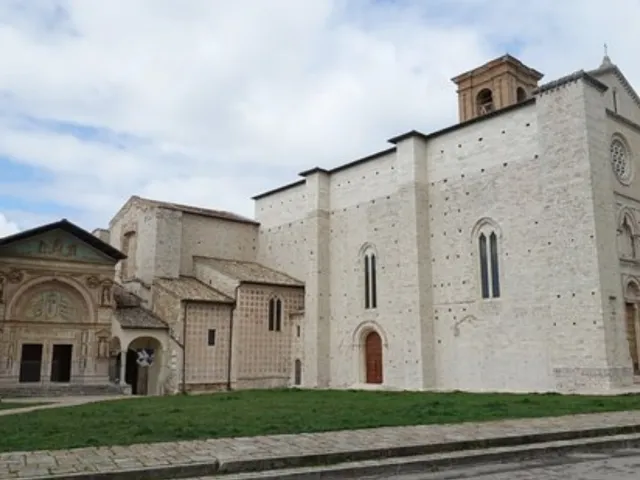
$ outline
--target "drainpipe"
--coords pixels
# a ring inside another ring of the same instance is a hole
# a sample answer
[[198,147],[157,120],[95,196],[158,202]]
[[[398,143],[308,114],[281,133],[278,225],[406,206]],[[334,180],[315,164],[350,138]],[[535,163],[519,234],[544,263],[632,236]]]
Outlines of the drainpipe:
[[228,369],[227,390],[231,391],[232,387],[232,367],[233,337],[234,312],[237,307],[238,297],[238,292],[240,285],[241,287],[242,282],[239,282],[235,289],[234,299],[235,301],[230,311],[229,326],[229,340]]
[[186,393],[186,372],[187,354],[186,345],[187,323],[187,301],[183,299],[182,303],[183,307],[183,329],[182,340],[183,348],[182,377],[182,394]]

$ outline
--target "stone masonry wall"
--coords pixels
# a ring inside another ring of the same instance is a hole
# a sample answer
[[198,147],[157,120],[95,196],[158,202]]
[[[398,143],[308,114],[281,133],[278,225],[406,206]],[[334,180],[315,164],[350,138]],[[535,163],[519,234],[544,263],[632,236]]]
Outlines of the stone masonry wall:
[[[185,345],[186,359],[186,380],[188,390],[208,391],[226,389],[229,379],[229,356],[231,309],[230,305],[206,303],[190,303],[186,306],[187,328]],[[214,345],[209,345],[209,330],[215,330],[215,338]]]
[[[288,386],[292,377],[293,366],[292,359],[292,337],[293,333],[291,316],[302,308],[304,301],[304,291],[299,288],[273,287],[261,285],[242,285],[238,290],[237,306],[234,315],[232,375],[234,388],[267,388]],[[280,298],[283,303],[282,331],[269,331],[268,326],[269,300],[274,297]]]
[[257,200],[255,206],[255,215],[260,224],[258,243],[259,248],[257,261],[266,266],[283,272],[300,280],[304,280],[307,275],[307,239],[305,231],[306,225],[305,221],[307,198],[307,186],[303,184],[285,190],[276,194]]
[[256,257],[258,248],[258,227],[255,225],[230,221],[186,213],[182,215],[181,256],[180,272],[184,275],[193,275],[193,256],[211,257],[244,261],[254,261]]
[[[537,295],[544,295],[536,279],[547,262],[543,252],[550,234],[538,217],[541,209],[541,171],[546,170],[537,150],[537,123],[535,106],[529,104],[432,139],[427,146],[429,191],[428,202],[430,229],[431,257],[432,278],[430,286],[433,293],[433,307],[438,389],[487,390],[545,390],[550,389],[548,363],[546,356],[548,309],[545,301],[537,302]],[[480,226],[492,227],[498,236],[501,296],[495,299],[482,299],[479,282],[478,237],[476,233]]]
[[152,310],[161,319],[169,325],[169,358],[176,363],[175,371],[170,373],[176,378],[172,378],[170,388],[164,387],[172,393],[176,393],[182,388],[183,378],[184,339],[183,311],[180,299],[163,288],[154,285],[152,289]]
[[[305,280],[308,297],[313,290],[314,303],[307,297],[305,319],[305,369],[317,364],[313,381],[318,382],[323,363],[318,332],[321,314],[320,297],[329,294],[330,322],[330,386],[341,387],[362,383],[362,334],[374,328],[383,338],[384,383],[386,387],[524,391],[571,390],[601,390],[628,383],[629,360],[621,322],[621,275],[616,249],[616,221],[608,149],[611,134],[622,133],[632,153],[640,151],[640,128],[605,113],[608,97],[591,84],[579,79],[544,91],[535,100],[456,129],[398,144],[395,152],[329,174],[330,193],[323,203],[329,206],[328,234],[318,231],[318,215],[310,226],[311,213],[318,204],[319,173],[306,178],[306,182],[256,201],[256,215],[261,224],[259,261]],[[481,299],[477,235],[481,228],[498,234],[501,297],[495,299]],[[378,309],[364,310],[363,247],[376,252],[378,264]],[[627,186],[615,185],[617,204],[640,209],[640,179]],[[304,267],[324,238],[328,238],[330,263]],[[627,271],[635,272],[633,264],[626,264]]]
[[[128,252],[133,261],[129,260],[129,278],[127,282],[127,289],[137,294],[147,302],[151,300],[150,286],[155,275],[156,261],[157,220],[157,209],[134,199],[128,202],[118,214],[109,224],[109,240],[111,245],[119,249],[123,249],[123,238],[126,233],[134,232],[136,237],[135,243],[136,247],[135,252]],[[117,281],[124,282],[121,273],[124,262],[119,262],[116,269]]]
[[[640,109],[638,105],[627,91],[625,87],[613,72],[598,75],[597,79],[610,87],[604,94],[604,103],[607,108],[636,123],[640,123]],[[614,91],[616,100],[614,104]]]

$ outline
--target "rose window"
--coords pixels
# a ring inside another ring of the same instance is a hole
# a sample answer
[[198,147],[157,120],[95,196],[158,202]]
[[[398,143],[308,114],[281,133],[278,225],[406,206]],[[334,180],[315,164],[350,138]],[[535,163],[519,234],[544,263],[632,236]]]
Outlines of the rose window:
[[629,181],[632,172],[627,149],[623,142],[618,139],[614,139],[610,147],[611,162],[613,170],[619,180],[624,183]]

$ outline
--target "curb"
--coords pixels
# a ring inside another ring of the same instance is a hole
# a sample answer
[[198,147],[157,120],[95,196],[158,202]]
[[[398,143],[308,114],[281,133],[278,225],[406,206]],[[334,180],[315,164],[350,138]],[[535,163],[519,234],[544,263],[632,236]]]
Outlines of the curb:
[[107,472],[99,472],[68,474],[51,474],[46,476],[26,477],[22,480],[148,480],[179,479],[230,474],[251,473],[262,471],[328,466],[345,463],[440,454],[447,454],[457,452],[468,452],[471,458],[473,450],[478,450],[504,447],[529,446],[536,444],[636,434],[640,433],[640,424],[622,426],[604,427],[579,430],[570,430],[524,435],[517,435],[476,440],[468,440],[353,451],[306,455],[223,461],[139,468]]
[[[354,462],[332,466],[278,470],[260,473],[231,474],[229,477],[221,476],[230,480],[315,480],[323,478],[342,479],[353,479],[372,476],[385,476],[389,478],[399,475],[423,474],[443,472],[452,472],[461,467],[495,466],[502,473],[515,469],[505,464],[518,462],[518,469],[526,467],[529,461],[532,468],[580,463],[586,459],[565,457],[569,454],[576,453],[605,454],[619,449],[640,447],[640,435],[621,435],[596,439],[578,440],[562,442],[552,442],[536,445],[487,449],[471,451],[388,459],[376,461]],[[483,477],[495,472],[482,472]],[[634,452],[627,455],[638,454]]]
[[346,452],[339,452],[323,454],[278,457],[221,462],[218,474],[224,474],[245,473],[290,468],[296,468],[333,465],[340,463],[355,462],[403,457],[412,457],[433,454],[443,454],[462,451],[469,451],[502,447],[509,447],[530,445],[538,443],[545,443],[640,433],[640,423],[635,425],[552,432],[539,434],[517,435],[477,440],[467,440],[442,443],[374,449]]

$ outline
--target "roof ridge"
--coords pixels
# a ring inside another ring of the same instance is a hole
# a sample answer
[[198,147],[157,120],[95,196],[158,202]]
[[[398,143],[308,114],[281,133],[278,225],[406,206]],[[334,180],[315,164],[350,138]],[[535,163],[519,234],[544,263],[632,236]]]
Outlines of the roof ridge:
[[225,220],[234,221],[243,223],[260,224],[255,220],[250,218],[236,213],[229,210],[216,209],[212,208],[160,200],[134,195],[132,198],[145,203],[162,208],[164,208],[181,211],[188,213],[204,215]]

